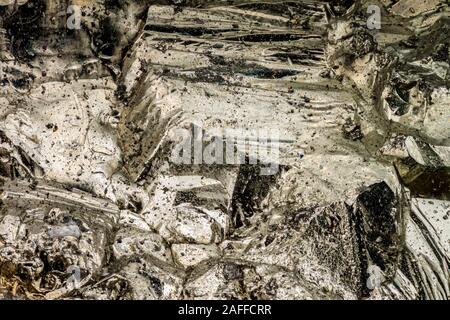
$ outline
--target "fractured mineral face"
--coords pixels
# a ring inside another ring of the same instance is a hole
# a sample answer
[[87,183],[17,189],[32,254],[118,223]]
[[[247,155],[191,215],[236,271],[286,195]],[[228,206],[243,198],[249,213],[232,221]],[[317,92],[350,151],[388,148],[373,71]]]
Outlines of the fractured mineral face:
[[450,299],[450,67],[449,6],[445,0],[398,0],[214,1],[0,0],[0,299],[145,299]]

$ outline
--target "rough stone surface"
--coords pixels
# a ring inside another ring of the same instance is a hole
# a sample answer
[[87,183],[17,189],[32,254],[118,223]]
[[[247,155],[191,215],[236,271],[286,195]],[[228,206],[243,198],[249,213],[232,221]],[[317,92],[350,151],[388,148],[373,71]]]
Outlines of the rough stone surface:
[[[420,0],[376,1],[381,13],[380,28],[375,28],[366,8],[374,2],[366,0],[258,0],[170,1],[38,0],[0,1],[0,299],[141,299],[450,299],[450,99],[449,8],[446,0]],[[80,28],[69,30],[67,4],[81,8]]]

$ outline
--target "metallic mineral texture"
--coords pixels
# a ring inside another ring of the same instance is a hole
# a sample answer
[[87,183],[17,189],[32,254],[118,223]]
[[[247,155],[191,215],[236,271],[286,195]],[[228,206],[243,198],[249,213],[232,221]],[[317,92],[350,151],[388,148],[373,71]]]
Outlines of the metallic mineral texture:
[[0,299],[450,299],[450,8],[446,0],[116,0],[0,0]]

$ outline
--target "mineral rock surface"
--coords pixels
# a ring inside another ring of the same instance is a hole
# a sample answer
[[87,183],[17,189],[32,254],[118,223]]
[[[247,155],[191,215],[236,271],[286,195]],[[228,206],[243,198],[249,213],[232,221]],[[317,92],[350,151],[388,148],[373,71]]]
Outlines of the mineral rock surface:
[[308,0],[304,1],[264,0],[180,0],[174,1],[103,0],[0,0],[0,299],[450,299],[450,10],[446,0]]

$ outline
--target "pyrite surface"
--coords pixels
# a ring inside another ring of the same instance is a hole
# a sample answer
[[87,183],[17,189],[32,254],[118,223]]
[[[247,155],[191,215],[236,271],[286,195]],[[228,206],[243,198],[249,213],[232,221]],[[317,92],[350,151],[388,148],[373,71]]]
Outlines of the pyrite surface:
[[[0,1],[0,299],[448,299],[450,295],[450,55],[450,9],[445,0],[220,1],[56,0]],[[195,149],[180,159],[186,145]]]

